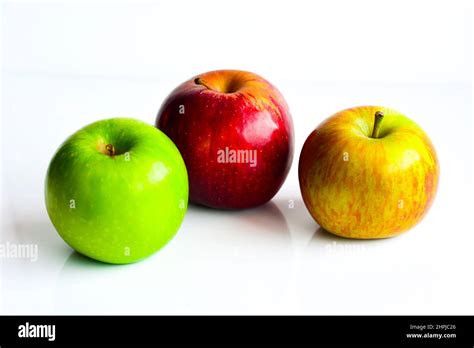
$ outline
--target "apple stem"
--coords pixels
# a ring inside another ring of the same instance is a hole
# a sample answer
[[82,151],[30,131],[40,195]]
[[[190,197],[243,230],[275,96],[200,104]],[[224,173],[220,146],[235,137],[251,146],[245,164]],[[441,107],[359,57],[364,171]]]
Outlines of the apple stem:
[[375,113],[374,126],[373,130],[372,135],[371,137],[377,139],[379,135],[380,128],[382,120],[383,120],[384,114],[382,111],[378,111],[376,112]]
[[211,90],[210,86],[205,83],[200,77],[198,77],[194,79],[194,83],[198,85],[201,85],[210,90]]
[[108,152],[109,157],[110,156],[114,156],[115,154],[115,149],[113,145],[111,144],[107,144],[105,147],[105,148]]

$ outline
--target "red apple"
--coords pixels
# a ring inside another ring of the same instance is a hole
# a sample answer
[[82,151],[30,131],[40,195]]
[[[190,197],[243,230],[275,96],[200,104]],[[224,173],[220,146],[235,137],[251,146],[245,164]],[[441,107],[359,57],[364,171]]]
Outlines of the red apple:
[[156,126],[171,138],[181,152],[188,171],[190,190],[190,200],[195,203],[215,208],[228,209],[237,209],[250,208],[266,203],[277,193],[286,178],[292,162],[293,154],[293,128],[292,121],[286,102],[278,90],[270,83],[258,75],[248,72],[233,70],[219,70],[198,75],[181,84],[167,97],[157,115]]

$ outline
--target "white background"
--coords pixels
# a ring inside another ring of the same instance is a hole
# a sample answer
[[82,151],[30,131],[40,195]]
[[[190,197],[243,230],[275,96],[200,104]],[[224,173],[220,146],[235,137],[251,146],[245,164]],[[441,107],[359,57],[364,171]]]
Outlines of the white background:
[[[5,1],[2,5],[2,115],[1,119],[2,211],[2,243],[38,244],[38,260],[1,258],[1,314],[407,314],[474,314],[472,198],[472,10],[466,2],[438,1],[167,1],[147,2],[65,2],[35,3]],[[125,266],[112,266],[91,261],[73,252],[58,236],[47,217],[43,200],[43,183],[47,166],[56,148],[70,134],[94,120],[115,116],[129,116],[153,123],[161,102],[176,85],[198,73],[221,68],[241,69],[256,72],[274,83],[284,95],[292,112],[296,133],[295,161],[287,181],[272,202],[260,208],[238,212],[217,211],[191,206],[177,237],[159,252],[141,263]],[[437,199],[424,221],[406,234],[389,240],[359,241],[337,238],[319,229],[302,204],[296,173],[301,146],[311,130],[325,118],[342,109],[363,104],[385,105],[397,109],[421,124],[436,145],[441,165],[441,179]]]

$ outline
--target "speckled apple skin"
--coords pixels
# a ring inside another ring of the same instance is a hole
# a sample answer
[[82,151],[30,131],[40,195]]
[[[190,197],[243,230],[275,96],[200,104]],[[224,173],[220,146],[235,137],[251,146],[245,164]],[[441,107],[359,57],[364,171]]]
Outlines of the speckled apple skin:
[[[154,253],[166,244],[177,232],[186,212],[188,199],[188,187],[187,174],[183,159],[175,146],[167,136],[156,128],[137,120],[122,118],[115,118],[96,122],[85,127],[68,138],[60,147],[54,156],[48,168],[45,184],[45,198],[47,211],[54,226],[65,242],[78,252],[91,258],[108,263],[121,264],[136,262]],[[118,154],[110,157],[100,151],[100,144],[114,144]]]
[[[422,128],[405,116],[392,109],[376,106],[363,106],[344,110],[328,118],[311,133],[304,144],[299,161],[299,181],[304,202],[310,213],[317,223],[327,231],[342,237],[362,239],[371,239],[392,237],[408,230],[421,221],[431,206],[436,194],[439,177],[439,164],[434,146]],[[376,111],[382,111],[385,115],[380,127],[380,135],[378,139],[371,138]]]

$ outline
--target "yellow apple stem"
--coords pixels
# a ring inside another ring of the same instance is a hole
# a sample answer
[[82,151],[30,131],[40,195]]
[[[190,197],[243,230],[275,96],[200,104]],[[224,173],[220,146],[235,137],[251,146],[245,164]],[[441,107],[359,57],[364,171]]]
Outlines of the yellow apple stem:
[[199,77],[194,79],[195,84],[204,86],[205,87],[210,90],[212,90],[212,88],[208,85]]
[[115,154],[115,147],[111,144],[107,144],[105,147],[105,148],[107,151],[109,156],[114,156]]
[[379,136],[380,127],[384,116],[383,112],[379,111],[378,110],[375,114],[374,125],[373,131],[371,137],[377,139]]

